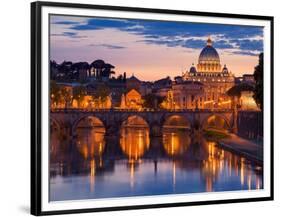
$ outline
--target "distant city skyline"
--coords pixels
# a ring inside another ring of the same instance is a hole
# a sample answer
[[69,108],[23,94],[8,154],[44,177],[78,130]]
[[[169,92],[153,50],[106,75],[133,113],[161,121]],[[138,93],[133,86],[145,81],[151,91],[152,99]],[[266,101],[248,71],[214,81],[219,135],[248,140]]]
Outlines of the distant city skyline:
[[51,15],[50,20],[50,58],[58,63],[65,61],[70,61],[74,62],[85,61],[89,63],[97,59],[101,59],[115,66],[116,75],[122,74],[126,71],[128,78],[133,74],[141,80],[152,81],[160,79],[168,76],[173,77],[181,75],[183,71],[189,70],[192,63],[197,64],[199,55],[206,44],[206,41],[209,36],[213,39],[213,45],[219,53],[222,66],[226,64],[228,68],[236,76],[240,76],[245,73],[253,73],[255,67],[258,63],[258,54],[263,51],[263,27],[197,23],[181,22],[155,21],[128,19],[95,18],[74,16],[63,16]]

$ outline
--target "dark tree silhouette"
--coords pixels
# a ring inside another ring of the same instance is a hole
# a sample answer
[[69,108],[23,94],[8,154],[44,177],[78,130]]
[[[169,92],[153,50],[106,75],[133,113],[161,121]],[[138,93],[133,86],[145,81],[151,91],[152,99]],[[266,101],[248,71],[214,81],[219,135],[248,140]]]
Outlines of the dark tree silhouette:
[[110,90],[105,84],[101,84],[99,85],[98,85],[96,90],[94,94],[94,98],[96,99],[100,99],[103,104],[106,100],[106,99],[110,94]]
[[164,97],[158,96],[157,96],[154,94],[148,94],[144,96],[144,107],[146,108],[150,108],[154,109],[159,108],[161,103],[164,101]]
[[123,76],[124,81],[126,81],[126,71],[125,73],[124,71]]
[[79,108],[84,98],[87,94],[87,92],[86,88],[82,85],[79,86],[77,86],[73,88],[73,95],[71,104],[72,104],[73,100],[77,100],[78,106]]
[[259,56],[259,63],[255,68],[254,74],[254,78],[256,82],[255,88],[254,91],[254,98],[256,102],[262,111],[263,107],[263,54],[262,52]]
[[244,91],[254,91],[254,86],[246,83],[240,83],[242,84],[238,84],[234,86],[227,91],[227,95],[231,96],[232,97],[236,96],[239,97],[241,96],[241,92]]
[[51,60],[50,63],[50,79],[53,80],[55,79],[56,75],[58,72],[58,66],[59,66],[56,62]]

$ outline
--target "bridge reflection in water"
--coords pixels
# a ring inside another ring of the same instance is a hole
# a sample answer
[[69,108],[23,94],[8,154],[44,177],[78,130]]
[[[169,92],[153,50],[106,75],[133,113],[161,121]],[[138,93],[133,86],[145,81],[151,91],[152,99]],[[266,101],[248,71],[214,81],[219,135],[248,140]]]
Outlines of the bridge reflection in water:
[[172,194],[219,191],[247,190],[263,188],[263,172],[262,167],[249,162],[244,158],[219,148],[215,142],[206,140],[203,136],[190,134],[190,128],[186,123],[178,122],[175,116],[164,124],[162,137],[150,137],[149,127],[145,121],[138,117],[133,117],[122,122],[119,139],[108,139],[105,133],[105,128],[98,119],[88,118],[80,122],[77,128],[77,137],[72,143],[64,139],[55,128],[51,131],[50,197],[51,201],[115,197]]
[[137,116],[132,116],[122,124],[121,128],[120,145],[123,152],[128,158],[129,162],[133,162],[141,158],[148,149],[150,144],[149,133],[149,127],[147,123],[141,118]]

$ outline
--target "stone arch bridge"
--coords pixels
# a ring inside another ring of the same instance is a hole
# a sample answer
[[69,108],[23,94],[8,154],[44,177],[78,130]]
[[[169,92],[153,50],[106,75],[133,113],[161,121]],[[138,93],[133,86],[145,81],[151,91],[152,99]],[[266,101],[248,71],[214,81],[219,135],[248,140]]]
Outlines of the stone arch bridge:
[[95,117],[99,119],[103,124],[106,130],[106,135],[111,136],[117,135],[121,129],[122,123],[132,116],[137,116],[142,118],[147,124],[149,126],[150,136],[162,136],[162,131],[164,123],[171,117],[177,116],[183,118],[188,124],[191,131],[195,130],[193,129],[199,130],[203,129],[206,122],[211,116],[215,116],[220,118],[224,120],[227,126],[227,130],[231,131],[235,133],[237,130],[237,112],[233,110],[218,110],[214,111],[210,110],[159,110],[155,111],[149,110],[140,111],[134,110],[118,110],[114,109],[98,110],[91,110],[69,109],[57,109],[50,112],[50,122],[55,125],[57,129],[65,133],[70,136],[76,136],[76,130],[79,122],[85,118],[90,117]]

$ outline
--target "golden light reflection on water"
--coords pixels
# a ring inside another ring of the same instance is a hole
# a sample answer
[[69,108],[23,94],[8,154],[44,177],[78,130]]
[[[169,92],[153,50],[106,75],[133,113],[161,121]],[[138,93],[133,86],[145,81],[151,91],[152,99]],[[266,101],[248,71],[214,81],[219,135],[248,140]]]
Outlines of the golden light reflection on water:
[[166,152],[169,156],[178,156],[184,154],[188,149],[190,145],[191,141],[191,139],[186,130],[168,129],[164,129],[163,134],[163,145]]
[[[149,148],[150,144],[149,133],[149,129],[146,125],[138,123],[140,125],[131,127],[129,125],[123,126],[121,129],[120,146],[122,150],[123,153],[128,157],[129,169],[130,188],[132,189],[134,188],[135,178],[135,168],[140,161],[141,158]],[[136,123],[132,123],[133,125]]]
[[240,173],[240,182],[243,186],[244,185],[245,179],[245,165],[244,160],[246,159],[242,158],[241,157],[241,162],[240,171],[241,175]]
[[105,146],[105,138],[104,140],[105,129],[102,127],[93,127],[95,128],[87,129],[78,129],[77,132],[78,137],[77,142],[77,146],[78,150],[82,155],[85,159],[90,159],[92,158],[101,156],[104,150]]
[[260,177],[257,176],[257,174],[255,175],[256,179],[256,188],[257,190],[261,189],[261,182]]
[[96,170],[96,166],[95,159],[92,159],[90,162],[90,189],[92,193],[94,190],[95,180]]
[[207,192],[209,192],[213,190],[213,184],[217,177],[219,172],[223,169],[221,168],[223,164],[221,164],[221,155],[225,156],[224,155],[224,153],[220,153],[216,152],[216,143],[214,142],[209,142],[211,141],[207,142],[208,152],[208,157],[207,159],[203,161],[202,170],[203,177],[205,177],[205,187]]
[[[189,130],[176,128],[163,129],[163,139],[159,138],[159,146],[154,143],[150,146],[149,127],[141,123],[137,123],[133,121],[132,127],[129,122],[121,128],[120,140],[120,147],[123,153],[120,164],[128,166],[124,172],[124,166],[120,167],[124,173],[129,186],[133,192],[136,190],[136,183],[140,181],[139,177],[144,173],[149,173],[150,170],[143,171],[144,166],[152,165],[155,172],[155,162],[157,162],[157,151],[153,164],[150,157],[156,147],[165,151],[164,155],[160,155],[161,159],[158,163],[160,169],[155,173],[153,177],[157,177],[158,173],[166,172],[169,180],[169,184],[174,192],[178,191],[179,187],[184,180],[188,183],[195,179],[198,184],[203,191],[210,192],[220,190],[221,186],[227,188],[231,185],[235,186],[230,190],[243,189],[263,189],[262,167],[250,165],[248,160],[219,147],[217,142],[207,141],[199,134],[198,138],[194,135],[190,136]],[[98,188],[100,180],[96,178],[107,171],[113,174],[115,173],[111,169],[111,164],[107,163],[106,158],[108,152],[104,153],[105,147],[105,127],[98,125],[94,125],[88,126],[84,124],[77,129],[76,150],[78,158],[78,166],[68,163],[74,160],[70,157],[66,164],[69,167],[61,167],[62,172],[56,173],[62,175],[70,173],[69,168],[73,167],[74,171],[81,170],[81,173],[86,171],[89,176],[89,192],[99,192]],[[58,140],[54,132],[51,133],[51,155],[55,155],[56,150],[64,150],[58,146],[68,147],[72,147],[68,144],[65,146]],[[67,161],[67,151],[58,151],[64,155]],[[117,159],[120,159],[121,152],[116,152]],[[116,142],[117,148],[120,151],[118,142]],[[195,175],[190,179],[190,173]],[[116,172],[115,177],[121,174]],[[146,154],[151,147],[151,152]],[[115,159],[114,163],[119,161]],[[171,157],[175,157],[171,161]],[[56,160],[61,159],[57,158],[52,161]],[[111,143],[106,145],[112,145]]]
[[102,167],[102,155],[104,151],[105,147],[105,138],[104,140],[105,131],[104,127],[98,126],[94,127],[88,128],[78,128],[77,130],[77,134],[78,138],[77,141],[77,148],[79,152],[83,157],[85,160],[90,159],[89,164],[90,173],[89,177],[90,185],[90,191],[93,192],[95,188],[95,184],[96,168],[98,167]]
[[133,161],[136,160],[140,159],[148,149],[150,141],[149,136],[149,129],[146,127],[123,127],[121,130],[120,146],[124,154],[126,154],[129,159]]
[[[255,188],[260,190],[261,183],[261,179],[257,175],[252,173],[250,169],[251,166],[247,163],[245,158],[241,157],[241,158],[235,155],[230,152],[225,151],[219,148],[215,142],[211,142],[207,142],[208,148],[208,159],[203,161],[202,168],[202,173],[205,178],[206,187],[206,191],[212,191],[213,185],[225,171],[228,171],[225,178],[229,177],[234,176],[240,177],[240,183],[242,187],[246,187],[250,191],[253,187],[253,179],[255,179]],[[236,173],[232,174],[232,169],[233,167]]]
[[134,188],[135,176],[135,166],[133,161],[130,165],[130,187],[133,188]]

